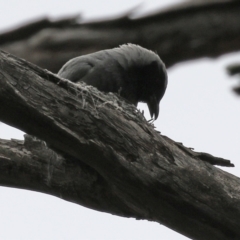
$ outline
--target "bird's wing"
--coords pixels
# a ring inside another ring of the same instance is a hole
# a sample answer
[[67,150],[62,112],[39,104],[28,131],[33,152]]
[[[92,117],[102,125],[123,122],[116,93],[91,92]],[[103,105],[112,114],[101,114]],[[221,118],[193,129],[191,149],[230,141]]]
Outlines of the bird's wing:
[[62,67],[58,73],[59,76],[63,78],[67,79],[73,82],[77,82],[80,81],[87,75],[92,71],[93,65],[89,62],[83,58],[79,57],[78,57],[69,61]]

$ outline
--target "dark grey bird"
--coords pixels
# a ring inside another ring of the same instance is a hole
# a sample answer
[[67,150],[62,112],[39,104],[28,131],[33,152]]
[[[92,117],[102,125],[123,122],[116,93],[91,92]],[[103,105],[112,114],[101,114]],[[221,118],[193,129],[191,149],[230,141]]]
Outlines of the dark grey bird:
[[82,81],[97,88],[99,91],[118,93],[124,98],[136,106],[138,102],[142,102],[147,103],[151,117],[157,119],[159,114],[159,104],[165,92],[167,85],[167,72],[164,64],[157,54],[149,50],[134,44],[126,44],[119,47],[107,50],[104,50],[74,58],[67,62],[60,70],[58,74],[61,77],[74,82],[78,82]]

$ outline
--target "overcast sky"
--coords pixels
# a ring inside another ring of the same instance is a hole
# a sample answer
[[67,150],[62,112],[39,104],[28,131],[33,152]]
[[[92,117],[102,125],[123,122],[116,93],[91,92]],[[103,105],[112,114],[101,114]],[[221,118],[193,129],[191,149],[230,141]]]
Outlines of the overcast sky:
[[[237,82],[226,75],[225,69],[227,65],[240,60],[240,52],[223,56],[217,59],[203,59],[179,64],[168,70],[169,84],[166,94],[161,103],[161,110],[159,118],[155,123],[159,131],[176,141],[181,142],[185,145],[193,148],[197,151],[203,151],[219,157],[230,159],[237,167],[230,169],[223,169],[240,177],[240,166],[239,162],[240,152],[239,144],[240,128],[240,116],[239,111],[240,99],[234,95],[230,88]],[[0,187],[0,240],[24,240],[28,239],[35,240],[69,239],[104,240],[150,240],[160,239],[165,240],[182,240],[187,238],[157,223],[117,217],[85,208],[48,195],[22,190]],[[86,1],[72,0],[65,1],[49,0],[39,0],[35,1],[23,0],[0,0],[0,31],[11,28],[29,20],[43,16],[60,17],[66,15],[81,13],[85,19],[113,16],[124,12],[138,5],[142,1],[136,0],[95,1],[91,0]],[[148,0],[139,10],[139,15],[160,8],[178,1],[168,1]],[[8,139],[13,138],[22,139],[23,133],[0,123],[0,138]],[[147,108],[141,103],[140,108],[144,110],[148,119],[149,117]]]

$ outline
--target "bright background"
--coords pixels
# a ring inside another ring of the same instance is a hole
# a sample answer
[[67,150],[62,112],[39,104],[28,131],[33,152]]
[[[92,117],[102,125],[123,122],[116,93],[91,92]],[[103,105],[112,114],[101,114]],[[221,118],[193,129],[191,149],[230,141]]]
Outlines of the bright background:
[[[240,60],[240,53],[234,53],[215,59],[203,59],[179,64],[173,67],[168,71],[169,81],[167,92],[161,103],[161,114],[155,124],[161,132],[174,140],[180,142],[189,147],[193,147],[197,151],[203,151],[219,157],[230,159],[237,167],[231,169],[224,168],[225,171],[229,171],[235,175],[240,176],[240,166],[239,162],[240,150],[239,145],[240,127],[240,115],[239,111],[240,99],[230,90],[236,82],[226,75],[225,67],[229,64]],[[77,239],[90,240],[153,240],[157,239],[166,240],[182,240],[187,238],[157,223],[123,218],[91,210],[55,197],[39,193],[29,191],[0,187],[0,240],[24,240],[28,239],[35,240],[73,240]],[[138,10],[138,15],[145,14],[181,1],[167,0],[149,0],[144,2],[137,0],[117,0],[113,1],[105,0],[98,1],[90,0],[86,1],[74,0],[63,1],[51,0],[39,0],[35,1],[25,0],[0,0],[0,31],[6,30],[28,21],[42,16],[59,17],[81,13],[86,20],[119,15],[143,3]],[[23,140],[23,133],[0,123],[0,138],[7,139],[14,138]],[[140,103],[139,107],[148,113],[146,106]]]

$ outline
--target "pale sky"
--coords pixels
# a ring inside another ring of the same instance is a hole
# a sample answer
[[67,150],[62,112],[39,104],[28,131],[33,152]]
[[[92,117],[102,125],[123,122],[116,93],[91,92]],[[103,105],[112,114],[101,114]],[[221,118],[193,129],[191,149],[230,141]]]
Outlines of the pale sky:
[[[240,100],[230,89],[237,82],[226,75],[225,69],[227,65],[240,60],[240,52],[223,56],[217,59],[203,59],[179,64],[173,67],[168,71],[169,83],[166,94],[161,103],[161,110],[159,118],[155,123],[158,130],[172,139],[196,150],[206,152],[216,156],[229,159],[235,164],[236,168],[222,168],[240,177],[240,166],[239,161],[240,153],[239,142],[240,130],[239,126],[240,120],[239,108]],[[54,239],[65,240],[85,239],[90,240],[153,240],[157,239],[168,240],[182,240],[187,238],[157,223],[119,217],[91,210],[49,195],[23,190],[0,187],[0,240],[50,240]],[[90,0],[86,1],[72,0],[65,1],[49,0],[32,1],[28,0],[0,0],[0,31],[10,28],[29,20],[43,16],[59,17],[81,13],[85,19],[89,19],[120,14],[138,5],[143,1],[136,0],[96,1]],[[162,1],[152,0],[144,3],[138,13],[148,12],[178,1]],[[0,138],[8,139],[13,138],[22,139],[23,133],[0,123]],[[140,108],[145,110],[146,116],[149,120],[147,108],[141,103]]]

